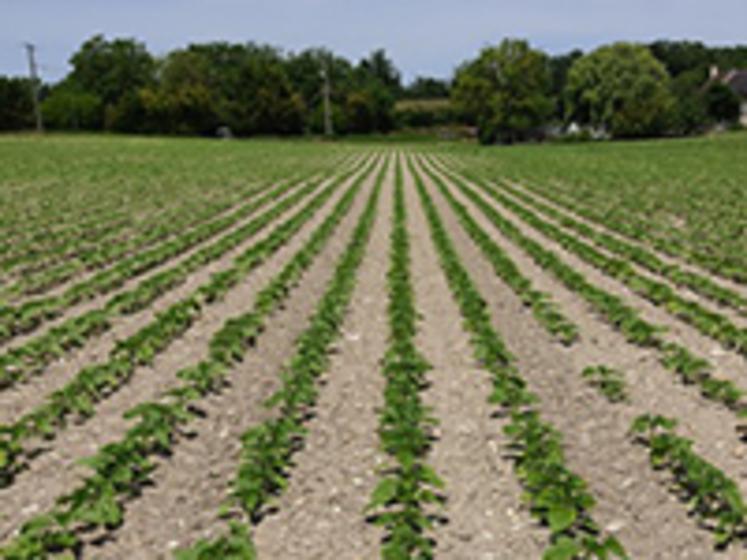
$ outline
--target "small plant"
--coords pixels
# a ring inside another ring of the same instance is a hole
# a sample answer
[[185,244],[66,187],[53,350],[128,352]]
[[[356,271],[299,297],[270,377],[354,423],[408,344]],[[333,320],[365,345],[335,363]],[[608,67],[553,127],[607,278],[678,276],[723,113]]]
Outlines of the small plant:
[[[311,319],[308,327],[296,342],[296,351],[281,372],[281,387],[264,403],[268,408],[277,410],[278,415],[246,431],[241,438],[241,453],[238,471],[230,486],[230,498],[221,508],[221,515],[232,519],[229,535],[210,541],[200,541],[190,548],[177,552],[177,560],[208,559],[232,546],[231,551],[241,551],[248,555],[240,558],[253,558],[252,540],[247,525],[258,522],[271,502],[285,490],[293,455],[302,448],[306,431],[304,424],[317,399],[316,382],[328,367],[331,344],[339,335],[355,284],[357,271],[365,253],[375,219],[378,199],[386,167],[382,167],[376,178],[376,185],[357,224],[350,242],[337,264],[334,274]],[[358,178],[337,204],[334,211],[314,233],[305,245],[283,269],[255,298],[254,311],[255,319],[267,316],[281,304],[290,289],[332,236],[336,226],[349,210],[366,174]],[[211,355],[225,357],[230,365],[241,359],[230,340],[241,340],[246,336],[245,327],[259,331],[258,322],[249,320],[248,315],[227,324],[223,334],[214,338],[211,347]]]
[[[148,482],[157,465],[151,458],[158,455],[168,455],[184,434],[184,429],[196,416],[193,403],[224,388],[226,374],[255,343],[265,319],[282,304],[299,278],[333,235],[337,226],[349,210],[366,174],[362,174],[347,190],[321,225],[316,228],[311,237],[255,299],[253,309],[235,320],[228,320],[211,341],[208,360],[179,371],[177,376],[183,383],[167,392],[155,401],[139,404],[126,413],[125,418],[138,420],[120,441],[102,447],[97,454],[82,462],[93,471],[75,490],[59,498],[51,512],[34,517],[22,527],[19,535],[0,550],[0,558],[37,560],[68,551],[79,557],[82,545],[77,534],[95,529],[112,530],[121,524],[125,515],[124,501],[139,492]],[[338,315],[336,324],[341,323],[346,301],[355,278],[355,267],[362,257],[365,245],[360,239],[370,232],[374,207],[367,211],[364,232],[359,232],[327,297],[321,304],[320,316],[313,322],[314,333],[308,334],[305,345],[329,344],[329,336],[319,337],[334,325],[328,314],[331,306]],[[233,528],[230,535],[213,543],[197,543],[197,551],[246,551],[244,535]],[[278,423],[275,432],[292,441],[300,417],[294,409],[288,417]],[[48,422],[53,435],[56,416],[52,411],[26,419],[38,434]],[[7,429],[0,450],[13,453],[20,438]],[[318,363],[299,360],[292,362],[299,367],[319,367]],[[19,464],[12,462],[7,466],[10,477]],[[118,351],[126,356],[134,350],[128,347]],[[277,476],[273,468],[262,471]],[[226,346],[232,349],[228,354],[222,350]],[[268,292],[275,295],[269,299],[264,297]],[[308,376],[310,370],[304,369],[303,374]]]
[[590,385],[597,388],[611,403],[617,403],[624,402],[628,400],[624,377],[621,372],[603,365],[586,367],[582,372],[582,377],[588,381]]
[[417,332],[417,313],[411,280],[410,261],[410,243],[407,228],[407,214],[404,196],[403,170],[399,158],[396,167],[394,201],[388,280],[389,347],[384,358],[383,372],[386,382],[383,407],[379,414],[379,435],[382,448],[393,461],[382,470],[382,477],[374,491],[366,509],[372,522],[387,529],[381,557],[388,560],[404,558],[433,558],[434,542],[428,533],[433,527],[432,516],[426,511],[430,506],[443,504],[443,498],[440,493],[445,485],[433,469],[427,465],[425,458],[430,448],[432,429],[436,422],[420,398],[420,392],[426,385],[426,374],[430,366],[415,346],[414,338]]
[[551,530],[550,543],[543,556],[543,560],[555,560],[628,558],[623,547],[613,536],[604,536],[590,515],[595,504],[583,480],[566,467],[560,434],[550,425],[541,419],[538,412],[532,408],[538,398],[529,391],[514,365],[515,360],[494,328],[485,302],[466,270],[419,175],[413,171],[418,192],[442,266],[453,295],[461,310],[467,330],[471,333],[475,356],[493,376],[493,392],[489,402],[499,405],[512,420],[504,430],[510,439],[515,471],[525,490],[525,498],[535,516]]
[[[0,487],[11,483],[14,475],[28,456],[24,451],[24,444],[37,435],[52,439],[58,430],[63,429],[71,416],[83,420],[93,417],[98,403],[125,385],[138,367],[151,364],[155,357],[186,331],[200,315],[205,306],[224,294],[271,255],[284,246],[332,195],[345,178],[344,173],[333,181],[302,208],[274,229],[268,237],[250,247],[236,258],[232,268],[214,276],[191,294],[156,316],[153,321],[128,338],[117,342],[105,363],[84,368],[66,385],[49,396],[47,401],[25,415],[10,426],[0,427],[0,433],[9,434],[0,440],[0,450],[4,451],[0,465]],[[267,301],[267,290],[263,291],[262,300],[257,304],[264,309],[272,309],[287,293],[288,279],[302,269],[298,263],[307,261],[325,242],[330,232],[342,218],[346,207],[350,205],[362,180],[373,168],[369,165],[355,183],[355,189],[349,189],[322,230],[316,232],[309,249],[293,263],[294,270],[285,272],[285,277],[274,284],[272,298]],[[225,334],[211,345],[227,353],[227,357],[240,351],[241,341],[232,335],[225,344]],[[243,317],[239,322],[239,330],[247,336],[253,333],[255,317]],[[279,207],[275,207],[270,213],[274,220]],[[283,201],[289,204],[293,196]]]
[[[697,302],[679,295],[668,285],[638,273],[627,260],[607,255],[576,235],[568,233],[558,226],[548,221],[511,197],[506,196],[502,191],[481,181],[480,186],[486,194],[518,216],[524,222],[556,242],[562,247],[596,268],[625,284],[631,289],[655,305],[663,308],[672,315],[691,325],[705,335],[718,341],[726,348],[747,356],[747,329],[738,327],[723,314],[706,309]],[[636,326],[628,330],[628,335],[632,342],[644,345],[653,340],[651,330],[640,321]]]
[[704,525],[715,532],[715,542],[718,547],[727,547],[734,539],[744,539],[747,535],[747,506],[737,484],[724,473],[701,457],[694,451],[692,441],[677,435],[674,431],[677,426],[677,421],[658,415],[647,414],[637,417],[630,428],[636,442],[649,447],[651,463],[656,469],[667,469],[672,473],[678,494],[688,505],[692,513],[704,520]]
[[492,264],[495,272],[522,300],[533,312],[539,323],[562,343],[568,346],[572,345],[578,338],[578,327],[562,313],[552,300],[549,294],[535,290],[532,286],[532,282],[523,274],[505,252],[491,238],[479,225],[470,214],[465,206],[458,201],[446,186],[442,179],[429,168],[425,167],[425,173],[431,178],[456,214],[464,229]]
[[[668,342],[661,336],[665,329],[642,319],[636,309],[628,305],[620,298],[592,284],[585,277],[563,261],[557,254],[523,233],[512,221],[507,219],[494,207],[487,203],[477,191],[469,186],[462,176],[470,178],[488,196],[496,202],[509,208],[531,225],[536,226],[542,231],[544,222],[537,219],[532,212],[510,200],[473,173],[466,171],[461,175],[449,170],[442,170],[459,190],[476,205],[485,216],[508,238],[528,254],[537,265],[549,271],[570,290],[578,294],[592,306],[608,323],[621,332],[627,341],[638,346],[655,349],[659,354],[662,365],[680,376],[685,384],[697,384],[703,396],[728,407],[739,414],[744,410],[740,391],[732,382],[715,379],[710,372],[713,368],[709,362],[692,354],[686,349],[674,343]],[[588,259],[604,258],[602,254],[587,248],[571,235],[563,234],[564,244],[582,251]],[[619,270],[628,270],[628,266]]]

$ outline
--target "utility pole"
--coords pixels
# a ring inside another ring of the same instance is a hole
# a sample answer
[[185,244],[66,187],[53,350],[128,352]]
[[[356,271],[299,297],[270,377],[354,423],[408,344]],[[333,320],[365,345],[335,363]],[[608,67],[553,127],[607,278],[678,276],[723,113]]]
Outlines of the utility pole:
[[27,51],[33,99],[36,124],[36,128],[37,132],[43,132],[43,122],[41,113],[39,96],[40,92],[40,80],[38,76],[38,72],[35,57],[35,45],[29,43],[25,43],[25,47]]
[[321,72],[323,81],[323,93],[322,91],[324,107],[324,132],[326,136],[331,137],[333,134],[333,130],[330,99],[331,91],[329,76],[328,63],[325,62]]

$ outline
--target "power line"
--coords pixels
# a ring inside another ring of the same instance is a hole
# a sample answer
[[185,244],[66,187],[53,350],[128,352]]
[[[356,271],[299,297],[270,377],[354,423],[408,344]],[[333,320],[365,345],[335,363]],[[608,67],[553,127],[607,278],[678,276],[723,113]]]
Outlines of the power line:
[[40,96],[40,85],[41,83],[38,74],[38,69],[35,57],[35,45],[31,43],[25,43],[25,47],[27,52],[31,84],[33,99],[36,124],[36,130],[41,133],[44,130],[39,96]]

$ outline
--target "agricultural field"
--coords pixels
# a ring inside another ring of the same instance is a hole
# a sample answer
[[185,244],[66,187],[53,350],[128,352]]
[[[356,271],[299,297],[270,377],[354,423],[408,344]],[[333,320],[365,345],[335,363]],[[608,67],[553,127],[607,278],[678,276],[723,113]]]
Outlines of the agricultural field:
[[688,559],[747,559],[747,134],[691,140],[487,148],[445,143],[238,141],[77,136],[0,136],[0,558],[10,560],[50,558],[121,559],[453,559],[457,560]]

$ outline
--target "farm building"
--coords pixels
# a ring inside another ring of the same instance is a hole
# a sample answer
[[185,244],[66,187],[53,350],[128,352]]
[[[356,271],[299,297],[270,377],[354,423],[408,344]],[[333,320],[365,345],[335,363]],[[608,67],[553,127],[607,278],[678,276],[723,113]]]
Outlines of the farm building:
[[740,121],[743,126],[747,126],[747,70],[734,69],[724,72],[720,71],[718,67],[714,66],[710,70],[710,77],[711,81],[718,81],[730,87],[741,99],[741,112]]

